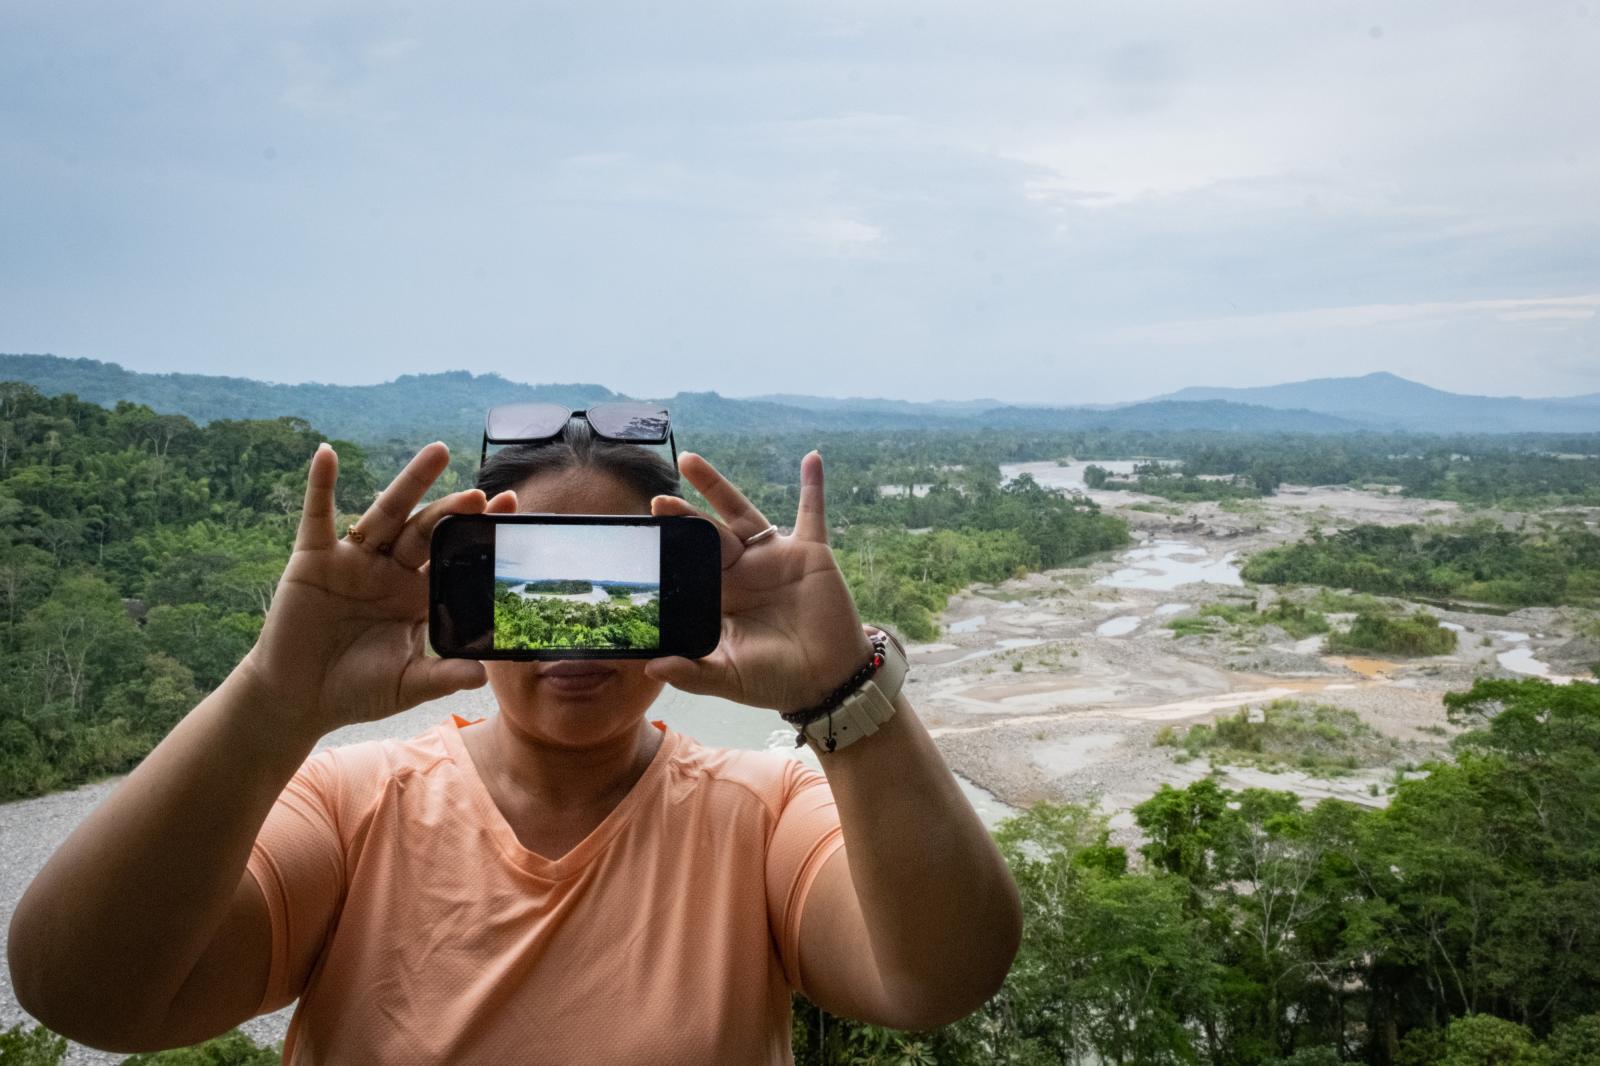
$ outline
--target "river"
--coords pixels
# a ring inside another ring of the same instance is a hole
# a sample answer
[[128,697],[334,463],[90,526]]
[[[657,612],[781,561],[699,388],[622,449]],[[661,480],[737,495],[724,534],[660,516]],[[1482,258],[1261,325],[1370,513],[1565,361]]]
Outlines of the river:
[[[1000,471],[1002,482],[1010,481],[1020,474],[1027,473],[1041,486],[1074,493],[1096,496],[1100,493],[1090,491],[1084,479],[1086,468],[1091,465],[1097,466],[1120,478],[1130,477],[1137,466],[1150,463],[1166,466],[1176,466],[1181,461],[1170,459],[1082,460],[1073,460],[1063,462],[1047,461],[1001,464]],[[1123,501],[1142,498],[1118,490],[1105,494],[1108,499]]]

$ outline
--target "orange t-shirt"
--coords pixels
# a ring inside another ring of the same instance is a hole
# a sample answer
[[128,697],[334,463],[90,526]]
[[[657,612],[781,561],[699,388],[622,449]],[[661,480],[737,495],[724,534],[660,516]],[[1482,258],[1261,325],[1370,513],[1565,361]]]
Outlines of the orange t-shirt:
[[[452,720],[416,737],[325,749],[307,760],[279,796],[254,845],[247,866],[266,898],[272,929],[271,967],[259,1013],[299,1000],[283,1050],[287,1064],[442,1063],[790,1063],[790,989],[799,989],[799,926],[807,892],[826,858],[842,845],[836,807],[822,775],[774,754],[710,748],[668,729],[649,767],[618,806],[574,850],[554,861],[523,848],[479,777]],[[287,973],[293,945],[322,945],[303,989]]]

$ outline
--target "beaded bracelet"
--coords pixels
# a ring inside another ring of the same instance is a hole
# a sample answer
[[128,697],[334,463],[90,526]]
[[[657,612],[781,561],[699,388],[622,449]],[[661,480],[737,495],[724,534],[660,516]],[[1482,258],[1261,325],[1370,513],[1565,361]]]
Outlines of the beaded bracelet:
[[805,727],[825,716],[829,718],[827,749],[831,751],[834,746],[831,717],[834,711],[850,696],[860,689],[884,665],[886,649],[886,637],[881,633],[870,637],[874,652],[861,668],[816,705],[796,711],[781,713],[780,718],[797,728],[796,748],[803,746],[806,740]]

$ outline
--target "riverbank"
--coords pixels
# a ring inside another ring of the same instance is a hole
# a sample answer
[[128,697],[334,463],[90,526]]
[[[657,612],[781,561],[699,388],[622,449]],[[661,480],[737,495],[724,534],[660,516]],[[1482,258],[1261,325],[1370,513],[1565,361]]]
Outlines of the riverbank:
[[[1203,607],[1264,608],[1280,600],[1299,603],[1315,592],[1244,587],[1237,568],[1253,552],[1298,540],[1313,528],[1329,530],[1360,524],[1445,523],[1461,518],[1456,504],[1336,487],[1285,486],[1278,496],[1226,506],[1212,502],[1182,505],[1124,492],[1089,492],[1082,482],[1083,463],[1028,463],[1001,467],[1005,477],[1027,472],[1042,484],[1084,493],[1131,525],[1135,546],[1087,565],[1034,574],[995,586],[974,586],[950,600],[938,641],[913,647],[911,694],[953,768],[1016,807],[1043,800],[1093,803],[1108,815],[1121,842],[1136,844],[1130,811],[1165,783],[1180,787],[1214,771],[1227,788],[1266,787],[1293,791],[1310,800],[1333,796],[1366,805],[1384,805],[1395,781],[1417,763],[1443,751],[1455,730],[1446,717],[1442,696],[1483,676],[1583,679],[1600,649],[1586,632],[1595,612],[1566,608],[1532,608],[1502,613],[1428,607],[1459,639],[1452,654],[1411,660],[1326,655],[1321,635],[1294,639],[1275,625],[1194,627],[1198,635],[1179,636],[1169,625],[1174,618],[1195,617]],[[1164,727],[1177,732],[1282,698],[1341,707],[1396,744],[1393,764],[1330,776],[1212,764],[1156,739]],[[1337,625],[1351,616],[1334,612],[1328,616]],[[1425,605],[1396,601],[1402,611]]]

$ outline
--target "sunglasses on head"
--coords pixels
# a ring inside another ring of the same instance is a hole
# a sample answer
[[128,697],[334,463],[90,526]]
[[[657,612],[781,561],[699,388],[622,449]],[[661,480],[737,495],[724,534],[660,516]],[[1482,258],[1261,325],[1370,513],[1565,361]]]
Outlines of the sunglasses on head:
[[494,406],[487,412],[480,455],[480,467],[486,459],[488,446],[541,442],[560,436],[571,419],[578,418],[587,421],[596,437],[611,441],[636,444],[669,444],[675,469],[677,464],[677,452],[667,409],[657,404],[634,402],[601,402],[582,410],[549,403],[529,403]]

